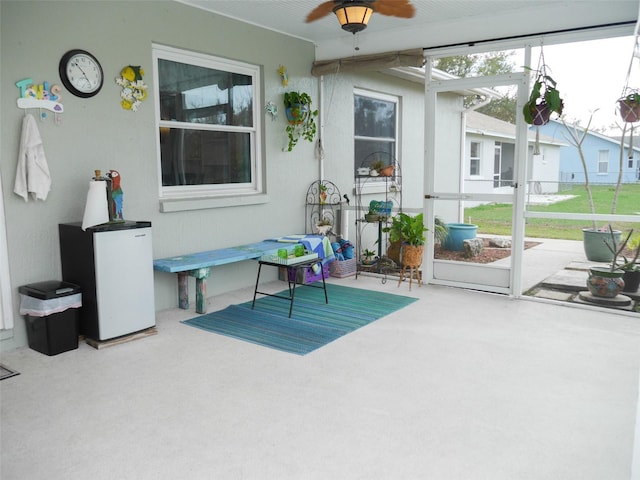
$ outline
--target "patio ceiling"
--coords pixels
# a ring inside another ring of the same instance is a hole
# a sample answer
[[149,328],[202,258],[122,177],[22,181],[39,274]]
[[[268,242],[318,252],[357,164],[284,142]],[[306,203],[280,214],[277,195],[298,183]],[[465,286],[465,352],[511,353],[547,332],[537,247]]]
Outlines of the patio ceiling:
[[625,28],[624,34],[633,34],[633,24],[637,20],[639,0],[410,0],[416,8],[416,15],[411,20],[374,14],[367,29],[355,36],[341,29],[335,16],[331,14],[315,22],[308,24],[304,21],[307,14],[321,2],[317,0],[175,0],[185,4],[309,41],[316,45],[316,60],[330,59],[351,56],[356,52],[360,55],[413,48],[428,48],[450,45],[466,44],[501,39],[609,25],[632,24]]

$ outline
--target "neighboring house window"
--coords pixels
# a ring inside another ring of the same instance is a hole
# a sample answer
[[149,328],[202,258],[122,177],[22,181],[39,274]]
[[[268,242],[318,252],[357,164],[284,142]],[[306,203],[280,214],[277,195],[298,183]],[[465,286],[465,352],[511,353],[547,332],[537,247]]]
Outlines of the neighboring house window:
[[376,157],[393,159],[397,160],[398,114],[399,106],[399,97],[360,90],[354,90],[354,170],[361,166],[363,161],[371,154],[377,152],[384,152]]
[[259,97],[261,79],[258,66],[162,46],[154,45],[153,52],[158,103],[156,112],[159,132],[160,189],[162,197],[185,197],[252,194],[261,193],[260,118],[257,106],[262,103]]
[[634,160],[635,154],[632,152],[628,157],[628,168],[631,169],[633,168],[634,164]]
[[469,174],[472,176],[476,176],[480,175],[480,148],[481,144],[478,142],[470,142],[470,150],[469,163],[470,167]]
[[598,171],[597,169],[598,174],[606,174],[608,173],[609,161],[609,151],[607,150],[600,150],[598,153]]
[[502,155],[502,146],[501,142],[495,142],[494,151],[494,174],[493,187],[497,188],[501,186],[500,178]]

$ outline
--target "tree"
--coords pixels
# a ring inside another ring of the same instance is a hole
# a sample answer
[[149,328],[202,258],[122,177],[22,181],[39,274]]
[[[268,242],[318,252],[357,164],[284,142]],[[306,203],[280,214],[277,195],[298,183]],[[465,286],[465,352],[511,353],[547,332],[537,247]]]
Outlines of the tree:
[[[462,78],[472,76],[492,76],[514,72],[514,65],[511,59],[515,52],[493,52],[486,54],[479,54],[438,58],[435,68]],[[516,116],[516,96],[508,91],[503,96],[478,109],[478,112],[515,124]],[[468,95],[465,99],[465,106],[468,107],[477,102],[477,97]]]
[[[595,204],[593,198],[589,180],[589,172],[583,149],[583,143],[587,136],[593,117],[593,112],[586,127],[581,127],[577,122],[570,126],[569,126],[564,119],[560,118],[569,136],[563,135],[570,144],[577,148],[583,169],[585,178],[585,182],[584,187],[586,191],[591,214],[595,214]],[[592,224],[594,230],[597,230],[597,223],[593,219]]]

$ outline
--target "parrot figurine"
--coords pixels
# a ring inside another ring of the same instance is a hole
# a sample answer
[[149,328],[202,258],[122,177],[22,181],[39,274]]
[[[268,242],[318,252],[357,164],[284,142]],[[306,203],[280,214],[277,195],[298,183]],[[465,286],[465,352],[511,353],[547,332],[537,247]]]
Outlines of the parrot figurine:
[[123,221],[123,213],[122,209],[123,205],[123,192],[121,186],[121,178],[119,172],[114,170],[110,170],[107,176],[111,181],[111,189],[109,202],[110,206],[111,221]]

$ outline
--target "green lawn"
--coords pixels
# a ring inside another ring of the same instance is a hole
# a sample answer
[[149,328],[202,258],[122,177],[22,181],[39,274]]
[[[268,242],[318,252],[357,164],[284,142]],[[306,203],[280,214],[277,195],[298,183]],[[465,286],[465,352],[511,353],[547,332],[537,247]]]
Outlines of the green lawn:
[[[511,204],[492,204],[466,209],[464,221],[479,225],[478,232],[500,235],[510,235],[511,231],[512,208]],[[527,219],[525,235],[531,237],[582,240],[581,228],[592,226],[589,222],[578,220]],[[546,206],[529,206],[530,211],[569,213],[590,213],[586,191],[583,186],[577,186],[570,190],[558,192],[563,195],[573,195],[577,197]],[[627,184],[622,186],[619,193],[616,214],[634,214],[640,211],[640,184]],[[614,186],[592,186],[592,192],[597,214],[610,214],[614,190]],[[640,232],[640,224],[633,225],[626,223],[613,226],[624,231],[634,228],[636,232]]]

